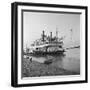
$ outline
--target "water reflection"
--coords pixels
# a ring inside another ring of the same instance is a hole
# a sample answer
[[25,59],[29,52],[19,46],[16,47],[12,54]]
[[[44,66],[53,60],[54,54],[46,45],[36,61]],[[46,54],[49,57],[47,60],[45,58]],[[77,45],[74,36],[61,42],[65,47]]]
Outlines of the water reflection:
[[79,73],[80,73],[80,49],[79,48],[68,50],[63,54],[65,55],[52,55],[38,56],[29,56],[33,58],[31,59],[39,62],[42,63],[43,63],[47,60],[52,60],[52,63],[50,63],[54,66],[61,68],[63,68],[67,70],[72,71]]

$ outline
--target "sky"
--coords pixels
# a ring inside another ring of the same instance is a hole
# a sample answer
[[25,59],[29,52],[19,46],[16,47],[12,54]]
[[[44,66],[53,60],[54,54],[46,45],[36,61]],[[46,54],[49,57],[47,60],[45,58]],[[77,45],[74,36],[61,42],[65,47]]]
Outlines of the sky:
[[[33,42],[34,41],[40,38],[41,38],[42,31],[44,30],[46,35],[50,35],[50,32],[52,32],[52,35],[55,36],[56,32],[56,27],[58,30],[58,37],[60,37],[65,36],[64,43],[65,46],[69,46],[69,45],[71,42],[75,44],[80,43],[80,14],[75,14],[59,13],[49,13],[41,12],[43,13],[39,12],[23,12],[23,38],[24,46],[25,48],[27,44],[28,48]],[[71,34],[71,28],[72,30],[72,37]]]

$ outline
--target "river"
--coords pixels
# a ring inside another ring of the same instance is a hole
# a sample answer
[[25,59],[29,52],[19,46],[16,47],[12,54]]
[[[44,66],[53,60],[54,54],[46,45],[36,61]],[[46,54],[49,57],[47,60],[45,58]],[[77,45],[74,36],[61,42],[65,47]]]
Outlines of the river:
[[72,71],[78,73],[80,73],[80,48],[77,48],[73,49],[66,50],[66,52],[64,52],[64,55],[56,55],[50,56],[52,55],[40,56],[29,56],[33,58],[31,59],[41,63],[45,63],[43,62],[46,61],[48,59],[53,59],[53,65],[58,66],[56,67],[62,68],[66,70]]

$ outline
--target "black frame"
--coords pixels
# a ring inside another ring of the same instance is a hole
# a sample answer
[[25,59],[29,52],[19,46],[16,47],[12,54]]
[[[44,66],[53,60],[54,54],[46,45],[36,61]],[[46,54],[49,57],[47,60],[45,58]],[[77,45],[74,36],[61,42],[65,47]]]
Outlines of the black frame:
[[[15,2],[11,4],[11,33],[12,31],[11,36],[11,84],[13,87],[17,87],[30,86],[34,86],[49,85],[63,84],[67,84],[82,83],[87,83],[88,81],[88,59],[87,61],[88,57],[87,59],[88,55],[88,50],[87,52],[88,46],[88,33],[87,35],[88,31],[88,7],[86,6],[80,6],[66,5],[62,5],[50,4],[34,3],[27,3],[19,2]],[[35,6],[39,7],[37,6],[42,7],[42,6],[46,7],[65,8],[81,9],[84,9],[85,11],[85,67],[86,65],[85,70],[85,80],[71,81],[56,82],[42,83],[26,84],[18,84],[18,17],[17,19],[18,15],[17,17],[18,13],[17,8],[19,5],[28,6]]]

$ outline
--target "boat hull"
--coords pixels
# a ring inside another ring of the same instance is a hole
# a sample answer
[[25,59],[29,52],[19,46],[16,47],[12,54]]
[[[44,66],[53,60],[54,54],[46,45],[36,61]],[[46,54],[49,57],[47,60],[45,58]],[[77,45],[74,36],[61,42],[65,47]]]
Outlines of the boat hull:
[[36,51],[32,52],[34,53],[28,53],[31,55],[55,55],[60,54],[64,54],[65,50],[61,50],[63,51],[60,51],[48,52]]

